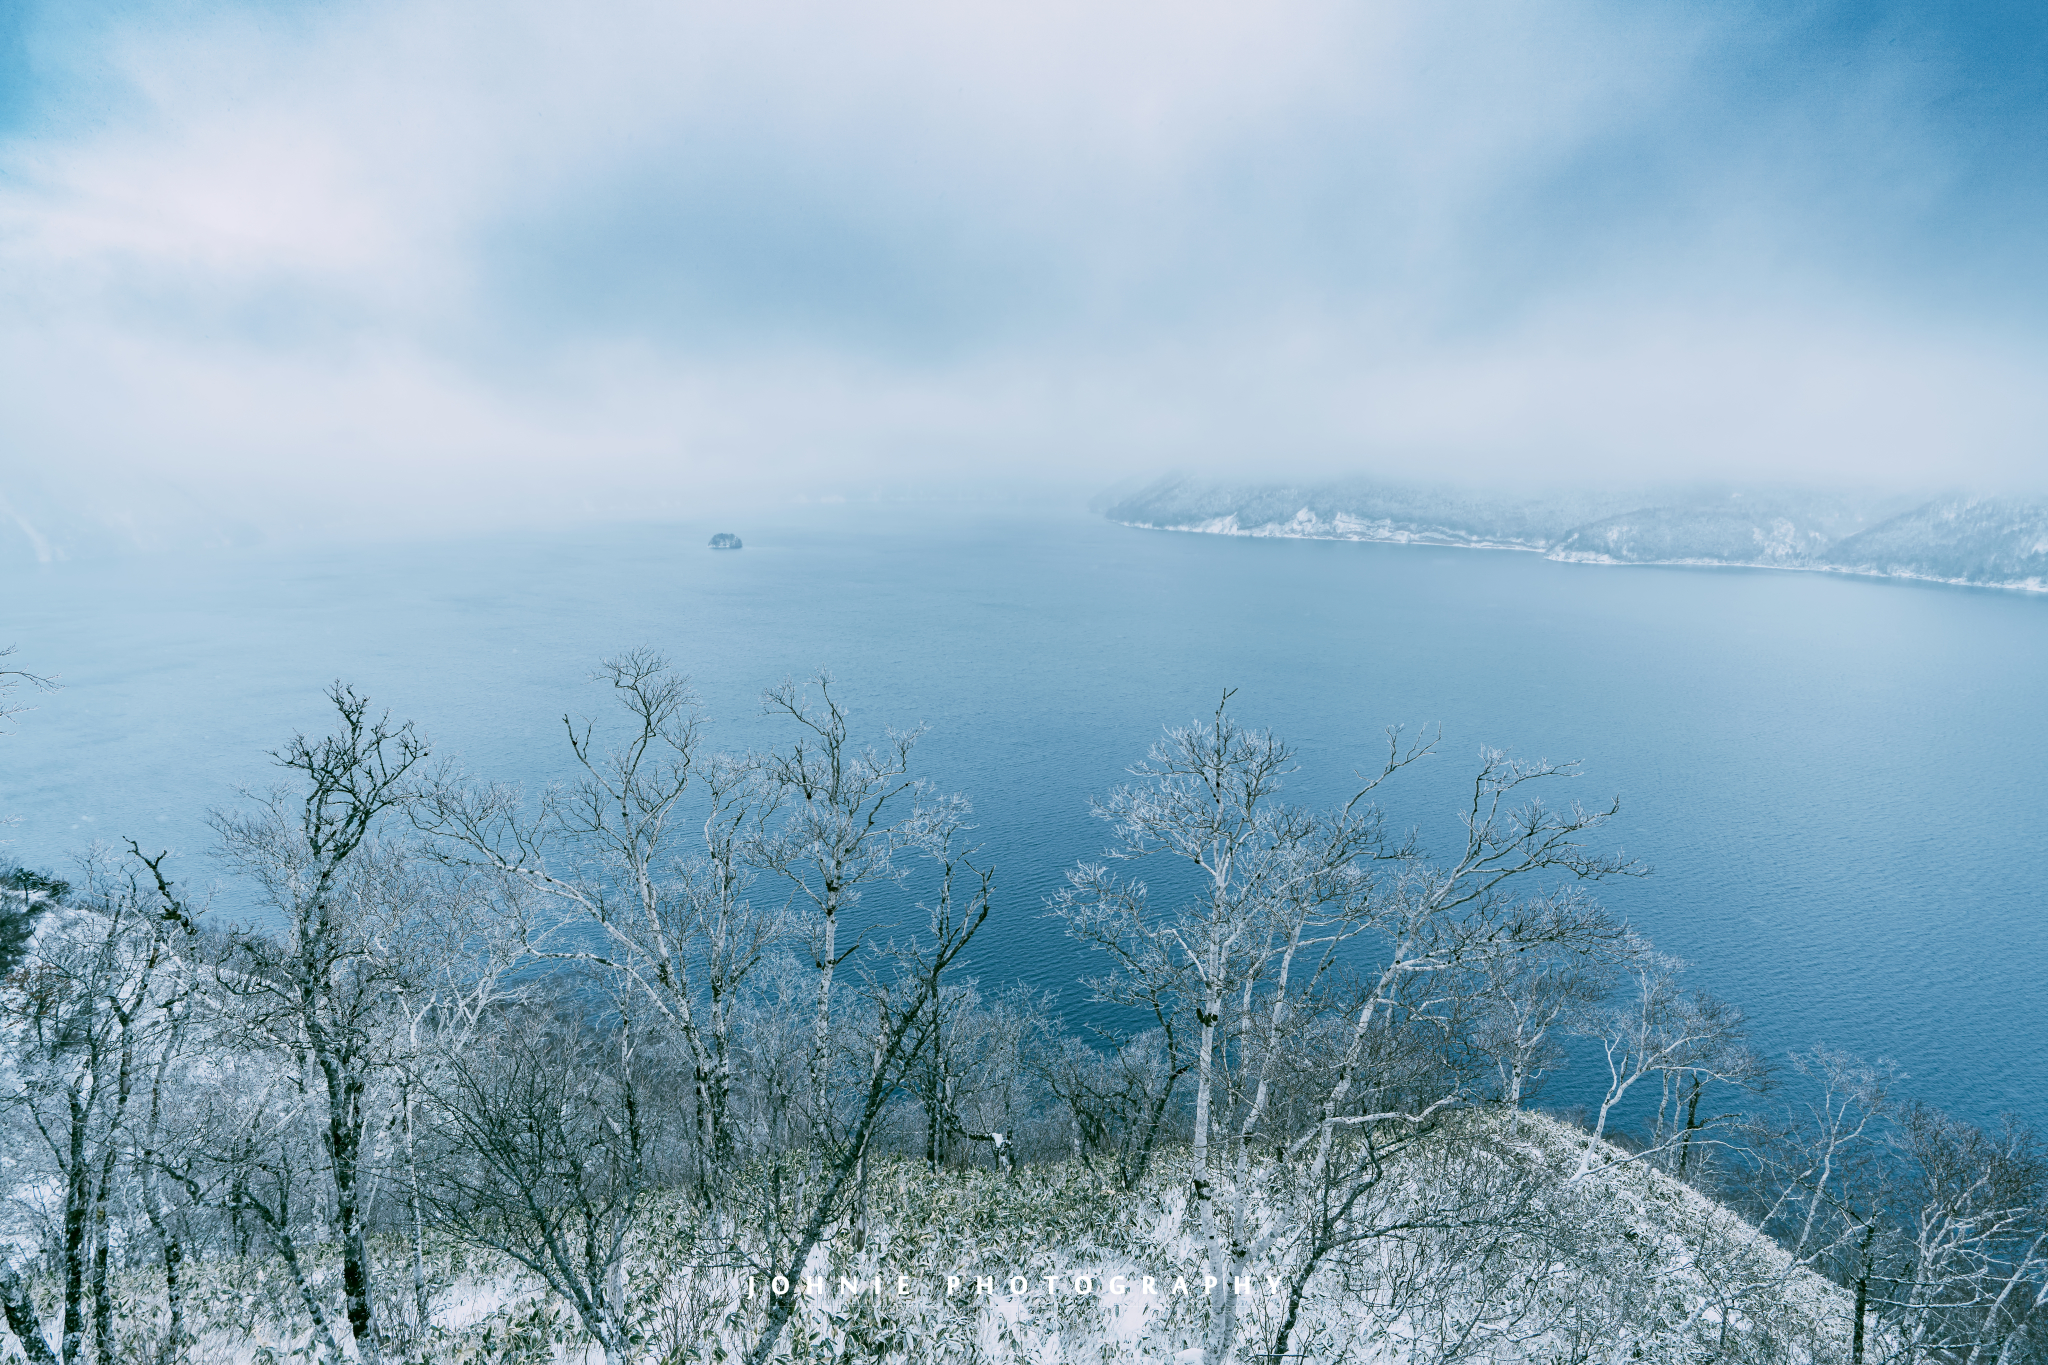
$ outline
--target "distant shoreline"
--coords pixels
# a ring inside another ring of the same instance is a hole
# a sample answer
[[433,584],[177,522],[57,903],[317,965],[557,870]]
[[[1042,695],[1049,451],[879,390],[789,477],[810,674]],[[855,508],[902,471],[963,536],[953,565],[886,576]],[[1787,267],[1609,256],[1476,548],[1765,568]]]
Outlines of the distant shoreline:
[[1731,568],[1816,573],[1881,580],[1890,580],[2048,596],[2048,578],[2033,577],[2015,580],[1977,580],[1912,572],[1828,564],[1792,564],[1747,560],[1700,558],[1623,559],[1587,551],[1565,550],[1527,542],[1460,537],[1452,533],[1422,529],[1390,529],[1383,535],[1365,531],[1303,530],[1275,522],[1249,528],[1238,526],[1234,515],[1193,525],[1172,525],[1110,517],[1111,522],[1133,529],[1250,538],[1291,539],[1532,553],[1554,562],[1609,567],[1662,567]]

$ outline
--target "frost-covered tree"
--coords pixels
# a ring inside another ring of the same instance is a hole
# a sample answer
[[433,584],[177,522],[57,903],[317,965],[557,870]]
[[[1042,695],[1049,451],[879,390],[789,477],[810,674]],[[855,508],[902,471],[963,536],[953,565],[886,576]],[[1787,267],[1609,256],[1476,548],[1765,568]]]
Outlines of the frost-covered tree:
[[432,888],[400,847],[376,838],[383,821],[414,799],[428,746],[411,725],[371,714],[368,699],[339,682],[328,692],[339,721],[335,733],[317,740],[300,733],[272,758],[296,777],[297,787],[275,789],[248,811],[217,813],[212,820],[227,864],[252,880],[284,924],[281,936],[247,931],[235,937],[221,965],[220,988],[238,997],[250,1029],[306,1068],[322,1113],[318,1136],[342,1254],[345,1313],[355,1349],[366,1361],[381,1361],[365,1223],[373,1086],[388,1063],[394,987],[422,972],[427,945],[418,940]]
[[57,1353],[67,1365],[81,1358],[89,1338],[96,1359],[111,1359],[115,1310],[109,1277],[114,1253],[113,1218],[131,1174],[139,1089],[146,1087],[168,1036],[162,978],[170,974],[183,932],[156,902],[155,889],[124,873],[103,849],[84,861],[82,882],[74,902],[45,917],[28,962],[0,987],[0,1018],[11,1046],[3,1104],[57,1190],[51,1215],[61,1283],[62,1329]]
[[1648,1144],[1636,1156],[1674,1155],[1680,1176],[1704,1126],[1698,1106],[1706,1081],[1746,1083],[1761,1075],[1759,1061],[1747,1045],[1742,1015],[1706,993],[1685,987],[1680,979],[1685,964],[1632,935],[1622,945],[1621,968],[1626,984],[1621,999],[1583,1018],[1578,1030],[1600,1046],[1608,1081],[1595,1113],[1592,1135],[1574,1177],[1582,1179],[1600,1155],[1614,1155],[1602,1141],[1615,1110],[1638,1084],[1653,1076],[1661,1081],[1662,1099]]
[[[435,1074],[429,1088],[441,1154],[424,1183],[425,1197],[441,1226],[513,1259],[569,1304],[610,1365],[633,1361],[631,1313],[623,1267],[638,1216],[675,1171],[664,1168],[674,1111],[659,1101],[657,1077],[643,1051],[646,1038],[628,1015],[600,1021],[582,1017],[591,1003],[570,997],[494,1010],[491,1030],[474,1045],[451,1055]],[[637,991],[622,1003],[640,1004]]]
[[[1572,775],[1570,765],[1525,764],[1485,752],[1464,817],[1465,843],[1450,863],[1429,862],[1414,838],[1390,839],[1373,796],[1382,783],[1433,750],[1390,733],[1386,764],[1340,809],[1315,813],[1278,799],[1294,755],[1277,737],[1245,729],[1228,714],[1228,693],[1208,724],[1169,730],[1126,786],[1096,807],[1117,833],[1108,861],[1080,866],[1053,903],[1076,936],[1108,953],[1114,968],[1092,983],[1099,999],[1150,1011],[1167,1040],[1183,1040],[1192,1092],[1190,1215],[1209,1259],[1210,1325],[1206,1356],[1213,1365],[1231,1352],[1237,1331],[1235,1284],[1257,1259],[1285,1264],[1289,1298],[1271,1349],[1284,1354],[1309,1281],[1329,1257],[1371,1235],[1365,1195],[1383,1178],[1389,1159],[1439,1116],[1479,1097],[1458,1056],[1490,981],[1498,995],[1515,956],[1595,954],[1617,933],[1599,907],[1550,882],[1592,879],[1634,870],[1622,857],[1588,852],[1583,839],[1614,812],[1516,801],[1532,784]],[[1179,865],[1182,894],[1159,897],[1150,885],[1113,869],[1148,857]],[[1284,1179],[1263,1188],[1252,1158],[1261,1143],[1282,1159]],[[1271,1209],[1270,1195],[1285,1188],[1286,1213]]]
[[1310,1280],[1331,1256],[1377,1236],[1376,1223],[1359,1213],[1387,1173],[1389,1159],[1432,1122],[1479,1097],[1463,1040],[1486,992],[1488,961],[1530,953],[1604,954],[1612,949],[1620,930],[1573,884],[1641,871],[1621,854],[1591,851],[1586,842],[1620,806],[1552,808],[1539,798],[1544,784],[1575,777],[1576,765],[1514,760],[1498,750],[1484,750],[1459,817],[1464,836],[1449,858],[1434,862],[1417,842],[1405,844],[1363,912],[1368,967],[1326,1036],[1330,1064],[1317,1083],[1313,1121],[1287,1148],[1291,1227],[1275,1241],[1287,1256],[1286,1301],[1269,1349],[1276,1356],[1287,1353]]
[[513,983],[514,974],[529,962],[526,930],[532,916],[524,901],[531,889],[518,880],[485,875],[442,879],[432,900],[431,923],[436,949],[423,955],[419,970],[389,979],[395,1017],[388,1042],[393,1054],[391,1106],[410,1242],[412,1332],[426,1334],[432,1320],[426,1246],[428,1223],[426,1182],[431,1176],[432,1153],[423,1144],[423,1107],[440,1080],[486,1039],[502,1010],[537,992],[540,983]]
[[960,1143],[984,1144],[990,1161],[1003,1173],[1015,1175],[1027,1110],[1040,1093],[1026,1058],[1036,1033],[1050,1010],[1046,998],[1021,986],[988,1000],[971,980],[945,990],[935,1010],[927,1044],[911,1073],[910,1088],[919,1103],[924,1159],[934,1170],[944,1168]]
[[[575,778],[532,799],[449,772],[419,781],[425,743],[337,687],[338,731],[279,751],[297,785],[217,821],[229,865],[275,913],[267,925],[203,934],[159,856],[93,872],[82,895],[27,873],[0,880],[0,904],[48,910],[0,985],[15,1214],[0,1306],[32,1365],[125,1357],[176,1365],[212,1350],[221,1285],[253,1272],[270,1292],[238,1300],[314,1358],[453,1358],[482,1337],[433,1311],[442,1266],[554,1301],[608,1358],[941,1357],[1199,1350],[1209,1360],[1792,1359],[2022,1365],[2048,1341],[2048,1162],[2018,1125],[1979,1127],[1899,1101],[1897,1073],[1815,1048],[1783,1074],[1784,1111],[1733,1125],[1729,1110],[1764,1107],[1736,1011],[1701,994],[1588,898],[1581,883],[1637,869],[1592,845],[1613,810],[1534,800],[1575,770],[1485,752],[1447,849],[1388,831],[1381,785],[1433,749],[1398,736],[1350,802],[1323,810],[1289,801],[1295,755],[1229,709],[1165,734],[1097,811],[1113,833],[1104,856],[1074,870],[1052,908],[1098,951],[1096,1034],[1071,1029],[1045,993],[964,976],[965,954],[993,907],[993,878],[968,846],[968,806],[917,781],[912,731],[861,744],[829,679],[767,694],[785,745],[747,757],[707,756],[696,700],[659,655],[637,650],[600,667],[614,719],[568,725]],[[1136,1302],[1066,1293],[1015,1318],[980,1297],[804,1296],[805,1276],[968,1265],[1081,1250],[1106,1274],[1194,1256],[1212,1284],[1152,1305],[1138,1342],[1095,1329]],[[1532,1094],[1575,1035],[1609,1065],[1591,1136],[1531,1111]]]
[[26,956],[37,920],[45,911],[62,901],[71,888],[68,882],[18,866],[0,874],[0,978],[10,974]]
[[1907,1360],[2007,1361],[2026,1346],[2035,1329],[2048,1325],[2048,1157],[2030,1128],[2009,1117],[1986,1129],[1969,1124],[1921,1103],[1901,1113],[1891,1138],[1894,1155],[1892,1217],[1893,1262],[1878,1304]]
[[[1169,729],[1131,773],[1138,780],[1114,791],[1094,808],[1115,833],[1107,861],[1075,868],[1052,904],[1075,937],[1110,954],[1114,969],[1091,983],[1099,1000],[1150,1011],[1165,1037],[1188,1039],[1192,1093],[1190,1208],[1209,1258],[1213,1330],[1208,1357],[1219,1362],[1235,1336],[1231,1279],[1259,1249],[1252,1210],[1251,1147],[1272,1125],[1271,1111],[1299,1039],[1293,1016],[1335,959],[1335,948],[1361,931],[1373,884],[1364,864],[1392,855],[1371,808],[1320,814],[1278,800],[1283,779],[1295,770],[1294,753],[1272,733],[1247,730],[1229,714],[1227,692],[1207,724]],[[1156,897],[1147,882],[1112,869],[1150,858],[1169,863],[1166,874],[1188,882],[1184,895]]]
[[809,1119],[817,1146],[830,1144],[833,1128],[831,1092],[834,982],[838,967],[859,950],[860,940],[841,948],[842,915],[857,905],[868,888],[901,885],[907,874],[902,858],[937,846],[965,815],[958,798],[931,798],[911,772],[911,754],[923,730],[886,730],[880,744],[861,745],[850,735],[848,710],[833,693],[830,675],[819,673],[807,688],[789,680],[763,694],[763,711],[795,724],[796,738],[761,759],[762,775],[774,793],[777,820],[753,845],[757,863],[783,880],[802,913],[802,929],[817,975],[809,1061]]
[[630,980],[690,1060],[700,1191],[716,1192],[713,1168],[735,1155],[731,1100],[735,1079],[734,1010],[750,975],[781,931],[781,905],[758,902],[749,894],[757,872],[748,855],[758,841],[766,794],[752,761],[702,754],[699,701],[660,654],[640,649],[603,660],[593,679],[610,688],[626,719],[616,731],[562,717],[579,775],[528,805],[514,787],[468,783],[452,772],[440,775],[417,810],[418,823],[438,837],[442,854],[516,878],[598,933],[585,937],[556,920],[534,924],[528,947],[542,959],[596,965]]
[[936,887],[925,903],[926,931],[890,942],[879,963],[861,970],[856,1018],[865,1017],[846,1039],[848,1057],[858,1059],[825,1094],[828,1121],[822,1132],[813,1124],[813,1147],[794,1191],[788,1189],[782,1163],[771,1163],[770,1197],[763,1203],[761,1223],[769,1231],[756,1272],[771,1286],[782,1282],[786,1291],[770,1294],[748,1365],[766,1365],[797,1307],[796,1284],[816,1251],[863,1190],[867,1159],[889,1104],[910,1087],[922,1059],[938,1044],[951,972],[993,910],[993,873],[961,846],[963,831],[957,821],[934,821],[923,828],[923,853],[935,872]]
[[1610,963],[1564,947],[1541,945],[1523,951],[1484,955],[1478,963],[1470,1023],[1472,1045],[1478,1056],[1492,1062],[1498,1100],[1512,1112],[1529,1102],[1545,1075],[1566,1061],[1566,1038],[1605,998],[1612,985]]
[[[56,688],[56,678],[36,674],[27,670],[11,668],[0,668],[0,733],[6,733],[4,727],[6,720],[30,708],[12,699],[17,689],[24,686],[36,691],[50,691]],[[0,661],[16,654],[17,646],[11,644],[0,649]]]

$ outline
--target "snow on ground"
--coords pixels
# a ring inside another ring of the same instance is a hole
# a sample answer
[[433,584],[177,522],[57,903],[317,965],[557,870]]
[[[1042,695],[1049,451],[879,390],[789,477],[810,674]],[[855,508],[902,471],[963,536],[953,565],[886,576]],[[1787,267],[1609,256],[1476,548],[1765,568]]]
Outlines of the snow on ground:
[[[1849,1310],[1842,1291],[1795,1266],[1767,1237],[1703,1195],[1607,1146],[1584,1180],[1571,1180],[1587,1137],[1542,1115],[1486,1115],[1402,1160],[1375,1199],[1384,1222],[1410,1222],[1473,1191],[1523,1192],[1486,1239],[1403,1231],[1374,1241],[1313,1279],[1294,1347],[1312,1362],[1532,1361],[1564,1357],[1665,1360],[1735,1348],[1743,1359],[1829,1362],[1846,1358]],[[1174,1155],[1134,1194],[1105,1187],[1099,1174],[1072,1163],[1024,1170],[1011,1182],[985,1170],[930,1171],[917,1164],[877,1164],[867,1236],[846,1225],[809,1263],[784,1358],[1020,1362],[1182,1361],[1200,1359],[1207,1318],[1201,1248],[1184,1221],[1186,1170]],[[646,1365],[737,1358],[749,1343],[766,1290],[748,1300],[744,1276],[718,1267],[711,1230],[677,1203],[653,1217],[628,1269]],[[567,1308],[502,1259],[441,1245],[430,1258],[435,1307],[429,1330],[406,1338],[405,1360],[441,1362],[584,1362],[587,1344]],[[254,1258],[203,1263],[193,1279],[193,1313],[206,1327],[194,1359],[211,1365],[268,1365],[313,1358],[313,1334],[285,1294],[278,1268]],[[1249,1362],[1268,1342],[1284,1300],[1265,1277],[1287,1275],[1285,1255],[1255,1267],[1236,1358]],[[144,1274],[124,1276],[126,1341],[138,1360],[151,1358],[163,1328],[161,1290]],[[405,1247],[380,1247],[385,1291],[410,1294]],[[322,1262],[322,1287],[338,1301],[338,1267]],[[407,1316],[396,1296],[379,1308],[389,1322]],[[54,1309],[54,1285],[42,1285],[45,1311]]]

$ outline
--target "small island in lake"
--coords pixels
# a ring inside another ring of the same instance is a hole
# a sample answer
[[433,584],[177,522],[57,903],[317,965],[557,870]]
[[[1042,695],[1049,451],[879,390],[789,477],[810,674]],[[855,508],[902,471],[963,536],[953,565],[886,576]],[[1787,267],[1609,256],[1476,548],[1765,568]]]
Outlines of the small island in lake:
[[743,542],[738,536],[731,533],[721,532],[713,536],[710,541],[710,548],[717,550],[740,550],[743,546]]

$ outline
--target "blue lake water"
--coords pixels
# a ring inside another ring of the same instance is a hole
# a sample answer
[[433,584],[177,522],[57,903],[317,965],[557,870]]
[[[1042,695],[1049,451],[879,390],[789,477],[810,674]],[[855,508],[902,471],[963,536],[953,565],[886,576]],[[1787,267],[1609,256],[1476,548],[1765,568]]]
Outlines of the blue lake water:
[[[1043,896],[1104,838],[1085,803],[1118,780],[1164,723],[1206,713],[1226,686],[1241,717],[1292,738],[1304,760],[1292,795],[1321,803],[1350,795],[1352,770],[1377,765],[1387,723],[1442,724],[1441,755],[1388,792],[1389,809],[1443,846],[1456,796],[1482,743],[1586,765],[1576,795],[1624,800],[1612,841],[1655,866],[1652,878],[1607,887],[1603,898],[1750,1015],[1757,1043],[1774,1054],[1815,1041],[1900,1060],[1911,1092],[1980,1120],[2006,1108],[2048,1127],[2048,725],[2048,600],[1793,573],[1573,567],[1522,554],[1137,532],[1083,516],[841,507],[780,513],[753,524],[638,527],[326,552],[274,551],[6,569],[6,628],[21,664],[63,679],[0,743],[8,857],[54,867],[89,840],[134,836],[186,852],[187,876],[210,880],[204,812],[276,777],[262,756],[296,728],[324,728],[323,685],[347,677],[485,773],[537,782],[563,773],[560,715],[605,704],[584,678],[597,656],[644,642],[670,652],[710,703],[715,742],[736,749],[778,741],[754,699],[782,676],[831,668],[864,725],[929,723],[924,771],[971,796],[1002,895],[975,970],[1066,990],[1090,963],[1043,918]],[[738,554],[704,549],[721,528],[746,537]]]

